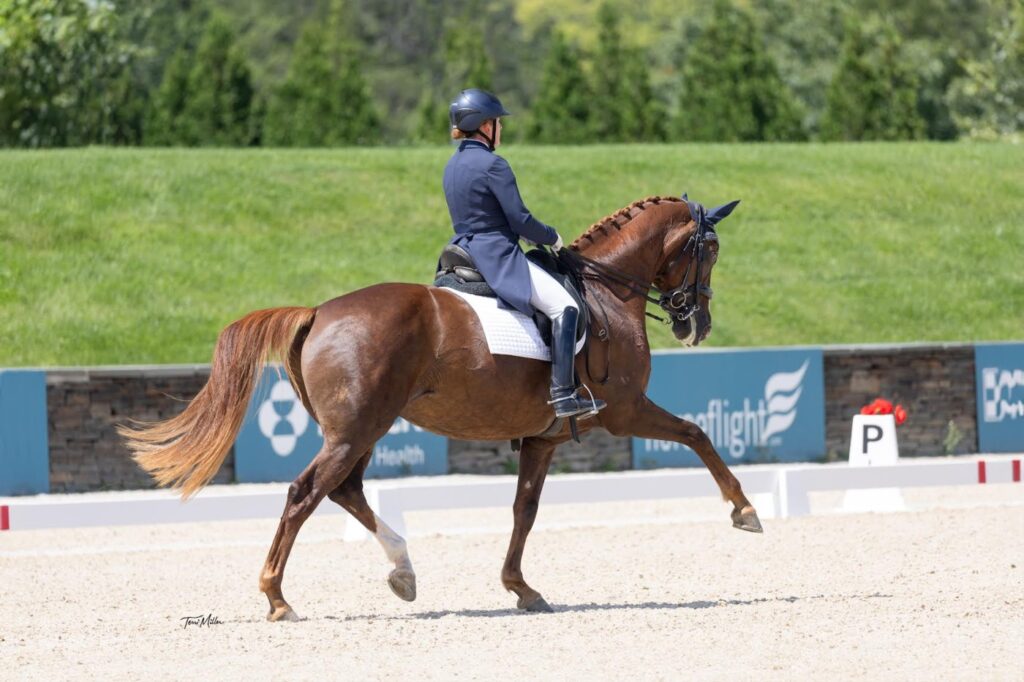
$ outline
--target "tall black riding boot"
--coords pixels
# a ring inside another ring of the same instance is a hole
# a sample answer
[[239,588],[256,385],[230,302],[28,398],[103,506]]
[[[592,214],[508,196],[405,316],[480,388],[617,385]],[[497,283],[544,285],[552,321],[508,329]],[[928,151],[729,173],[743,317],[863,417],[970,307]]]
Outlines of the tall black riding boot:
[[580,399],[575,385],[574,362],[576,339],[576,330],[579,312],[576,308],[567,307],[560,318],[552,321],[551,337],[552,342],[551,347],[552,362],[551,403],[555,410],[556,417],[561,418],[584,415],[590,416],[606,406],[605,402],[589,397]]

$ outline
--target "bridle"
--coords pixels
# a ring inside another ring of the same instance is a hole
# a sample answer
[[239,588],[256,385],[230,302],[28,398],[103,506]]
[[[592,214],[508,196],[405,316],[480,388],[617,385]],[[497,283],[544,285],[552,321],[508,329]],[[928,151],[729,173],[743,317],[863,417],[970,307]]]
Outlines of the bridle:
[[[709,301],[713,296],[713,289],[702,282],[702,270],[705,259],[705,245],[710,242],[718,242],[717,234],[707,218],[706,210],[700,203],[687,201],[696,228],[682,248],[666,267],[665,271],[670,272],[679,260],[688,254],[692,254],[680,285],[668,291],[661,291],[652,283],[644,282],[626,273],[583,256],[577,252],[564,249],[558,253],[558,257],[567,261],[581,278],[607,283],[611,282],[624,287],[632,294],[657,305],[669,316],[668,320],[647,312],[648,316],[669,324],[688,320],[701,309],[701,295]],[[696,271],[692,283],[687,284],[692,269]]]
[[[705,245],[709,242],[718,242],[718,236],[713,227],[708,224],[705,207],[694,202],[689,202],[691,206],[691,215],[697,227],[679,253],[666,268],[666,272],[671,272],[678,260],[688,253],[692,254],[679,286],[672,290],[664,293],[659,292],[658,304],[669,316],[672,322],[686,321],[701,309],[700,299],[702,295],[710,302],[713,296],[713,289],[702,282],[702,269],[705,259]],[[690,271],[695,268],[695,274],[692,285],[687,287]]]
[[[645,315],[670,324],[687,321],[701,310],[700,296],[704,296],[709,302],[713,295],[711,287],[702,283],[702,272],[705,260],[705,248],[708,243],[718,241],[715,225],[730,214],[740,201],[734,201],[712,209],[710,213],[699,203],[692,201],[685,194],[681,197],[687,204],[696,228],[681,249],[662,271],[670,273],[681,257],[690,254],[691,258],[680,285],[672,290],[663,292],[650,282],[644,282],[613,267],[597,262],[569,249],[560,249],[555,256],[573,279],[589,310],[589,320],[597,322],[596,339],[606,344],[610,342],[610,327],[608,315],[599,297],[587,297],[583,281],[588,280],[623,286],[630,292],[626,299],[637,296],[657,305],[669,316],[669,321],[645,311]],[[611,355],[605,351],[603,373],[600,377],[591,369],[590,342],[584,347],[584,361],[588,374],[595,383],[603,385],[609,380]],[[687,285],[692,268],[696,270],[693,282]]]

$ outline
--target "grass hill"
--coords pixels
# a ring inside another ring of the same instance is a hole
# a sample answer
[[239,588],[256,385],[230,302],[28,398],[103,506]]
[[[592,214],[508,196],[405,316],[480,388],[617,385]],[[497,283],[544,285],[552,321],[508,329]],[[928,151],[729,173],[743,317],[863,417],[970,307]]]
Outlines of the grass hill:
[[[0,366],[207,362],[219,329],[252,309],[283,305],[310,305],[369,284],[385,281],[429,282],[438,252],[451,232],[440,184],[448,148],[319,150],[129,150],[97,149],[0,153]],[[1024,146],[921,143],[838,145],[646,145],[504,148],[531,211],[571,239],[596,220],[645,195],[686,193],[709,206],[739,197],[744,202],[721,227],[721,256],[714,275],[714,331],[707,344],[725,346],[1014,339],[1024,335]],[[652,320],[648,325],[655,347],[676,346],[668,331]]]

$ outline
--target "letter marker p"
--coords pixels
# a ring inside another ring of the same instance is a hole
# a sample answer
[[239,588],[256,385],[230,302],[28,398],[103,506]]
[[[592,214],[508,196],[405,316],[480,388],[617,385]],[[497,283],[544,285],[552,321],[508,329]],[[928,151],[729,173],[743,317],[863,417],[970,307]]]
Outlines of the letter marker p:
[[869,446],[872,443],[881,441],[883,437],[883,430],[878,424],[869,424],[865,423],[863,426],[863,436],[862,434],[863,447],[862,454],[867,455]]

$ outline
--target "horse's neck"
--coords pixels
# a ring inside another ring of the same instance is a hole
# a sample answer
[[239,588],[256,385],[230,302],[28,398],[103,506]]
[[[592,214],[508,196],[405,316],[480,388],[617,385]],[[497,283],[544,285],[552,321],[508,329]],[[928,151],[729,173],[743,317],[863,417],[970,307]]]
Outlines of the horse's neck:
[[655,225],[639,226],[647,229],[630,229],[631,224],[627,224],[622,230],[580,248],[580,254],[601,264],[628,275],[639,283],[649,285],[655,277],[662,255],[664,235],[663,230],[653,229]]

